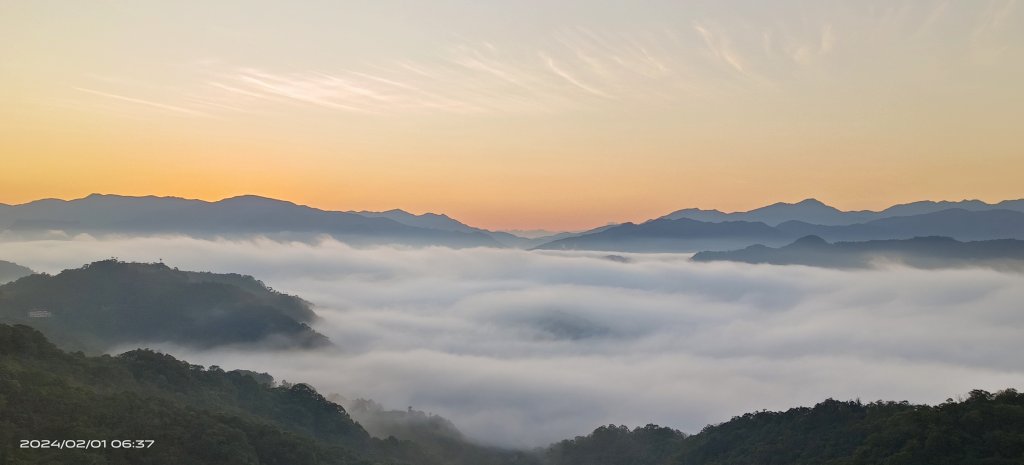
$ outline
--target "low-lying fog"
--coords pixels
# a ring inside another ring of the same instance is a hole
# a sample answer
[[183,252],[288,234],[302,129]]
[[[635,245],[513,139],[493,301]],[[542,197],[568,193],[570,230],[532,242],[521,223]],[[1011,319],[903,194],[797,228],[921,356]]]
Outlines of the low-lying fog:
[[627,261],[599,253],[565,253],[486,249],[354,249],[329,239],[317,244],[158,238],[82,239],[0,243],[0,257],[49,273],[114,256],[127,261],[162,261],[183,269],[253,274],[274,288],[312,300],[323,319],[315,327],[338,344],[338,349],[319,352],[196,351],[163,348],[192,362],[267,371],[279,379],[312,384],[322,392],[372,398],[391,408],[413,407],[449,417],[465,434],[485,442],[513,446],[534,446],[588,432],[599,424],[660,424],[691,432],[745,412],[812,404],[825,398],[874,400],[885,399],[935,403],[978,387],[990,390],[1024,385],[1024,275],[978,269],[933,271],[905,269],[851,271],[722,263],[689,263],[686,255],[625,255]]

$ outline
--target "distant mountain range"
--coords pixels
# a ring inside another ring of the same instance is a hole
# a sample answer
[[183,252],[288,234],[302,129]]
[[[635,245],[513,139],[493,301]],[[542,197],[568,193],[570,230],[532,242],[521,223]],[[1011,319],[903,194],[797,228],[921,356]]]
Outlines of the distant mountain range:
[[0,322],[15,324],[30,324],[61,343],[65,349],[101,352],[121,345],[163,342],[202,348],[223,345],[261,344],[274,347],[293,348],[309,348],[329,345],[327,338],[307,326],[317,318],[309,303],[297,297],[275,292],[251,276],[181,271],[162,264],[125,263],[112,260],[104,260],[54,275],[34,274],[0,286]]
[[428,213],[417,215],[398,209],[381,212],[362,211],[351,212],[362,216],[374,218],[385,218],[402,224],[419,228],[468,234],[482,235],[489,236],[499,244],[503,246],[517,248],[529,248],[553,239],[545,236],[529,238],[522,237],[506,232],[486,230],[469,226],[444,214]]
[[1010,210],[983,210],[975,211],[956,208],[909,216],[889,217],[855,224],[839,226],[829,226],[817,225],[799,221],[789,221],[779,224],[776,228],[792,236],[818,235],[828,240],[856,241],[878,239],[902,239],[932,235],[952,237],[961,240],[1024,239],[1024,213]]
[[947,237],[920,237],[909,239],[830,243],[817,236],[806,236],[784,247],[774,248],[758,245],[750,246],[740,250],[720,252],[701,252],[694,255],[691,260],[702,262],[717,261],[732,261],[756,264],[801,265],[834,268],[866,268],[886,263],[893,263],[918,268],[985,267],[1004,270],[1024,271],[1024,240],[1007,239],[963,242]]
[[829,226],[848,225],[893,217],[918,215],[937,212],[950,209],[960,209],[970,211],[1005,210],[1024,212],[1024,199],[1008,200],[992,204],[976,200],[948,201],[922,201],[897,205],[878,211],[843,211],[823,203],[815,199],[806,199],[796,203],[777,203],[748,211],[741,212],[725,213],[718,210],[707,210],[691,208],[676,211],[662,217],[664,219],[679,219],[684,218],[707,222],[742,221],[751,221],[762,222],[772,226],[788,221],[798,221],[813,224]]
[[854,241],[914,238],[920,236],[944,236],[962,240],[1024,239],[1024,199],[989,204],[978,200],[917,202],[893,206],[881,211],[842,211],[811,198],[797,203],[778,203],[745,212],[725,213],[717,210],[685,209],[641,223],[612,224],[587,231],[529,238],[470,226],[441,213],[413,214],[399,209],[380,212],[357,211],[329,211],[258,196],[242,196],[211,202],[170,197],[135,197],[94,194],[78,200],[45,199],[20,205],[0,205],[0,231],[9,236],[45,237],[55,230],[71,234],[183,234],[202,237],[263,235],[273,239],[312,240],[324,234],[353,245],[393,244],[419,246],[536,248],[550,250],[592,250],[634,252],[688,252],[737,249],[755,244],[781,246],[807,235],[817,235],[828,241]]
[[706,222],[683,218],[674,220],[666,219],[657,219],[639,224],[629,223],[608,227],[596,232],[590,232],[555,240],[541,245],[537,249],[558,250],[592,250],[634,252],[683,252],[707,249],[724,249],[740,247],[758,242],[785,243],[789,238],[786,233],[763,223],[746,221]]
[[823,225],[794,220],[783,221],[774,227],[762,222],[738,221],[706,222],[686,218],[674,219],[661,218],[638,224],[627,223],[596,233],[587,233],[542,244],[539,249],[593,250],[635,252],[691,252],[703,250],[731,250],[757,244],[768,246],[780,246],[807,235],[815,235],[830,241],[860,241],[894,239],[906,239],[924,236],[943,236],[961,240],[1024,239],[1024,212],[998,209],[974,210],[953,208],[917,215],[889,217],[848,225]]
[[234,197],[214,202],[168,197],[133,197],[96,194],[72,201],[49,199],[0,208],[0,229],[6,229],[16,234],[39,234],[53,229],[71,233],[114,234],[145,234],[176,233],[200,236],[264,235],[274,238],[303,240],[326,234],[356,245],[392,243],[414,245],[439,245],[457,247],[498,247],[503,246],[489,235],[478,231],[460,231],[412,226],[386,217],[374,217],[348,212],[327,211],[279,200],[255,196]]

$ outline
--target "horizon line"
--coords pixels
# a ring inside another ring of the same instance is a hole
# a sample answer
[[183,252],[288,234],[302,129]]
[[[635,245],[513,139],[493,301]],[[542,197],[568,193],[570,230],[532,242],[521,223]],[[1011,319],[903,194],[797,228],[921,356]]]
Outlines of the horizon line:
[[[514,228],[487,228],[474,226],[442,211],[424,211],[419,213],[400,207],[379,210],[355,209],[344,210],[320,207],[275,197],[250,193],[227,196],[215,200],[174,195],[143,194],[139,195],[94,192],[80,197],[70,198],[46,197],[19,203],[0,203],[1,207],[17,207],[45,201],[71,202],[80,201],[95,197],[111,197],[141,199],[147,198],[177,200],[213,204],[240,198],[253,198],[284,203],[326,212],[360,214],[399,211],[417,216],[434,215],[443,216],[468,226],[484,230],[501,232],[524,231],[542,231],[554,233],[574,233],[611,225],[633,223],[629,221],[608,221],[603,224],[579,229],[567,229],[553,230],[541,227],[537,228],[518,227]],[[681,207],[647,220],[651,220],[661,218],[683,210],[693,210],[726,214],[741,214],[773,206],[796,205],[807,202],[815,202],[843,213],[878,213],[897,206],[926,202],[937,203],[954,203],[979,202],[993,207],[1006,202],[1024,201],[1024,197],[1010,198],[994,201],[987,201],[976,198],[964,198],[957,200],[941,199],[937,200],[927,199],[891,204],[887,207],[876,210],[869,209],[843,210],[815,197],[808,197],[795,202],[777,201],[746,210],[725,211],[715,208],[691,207]]]

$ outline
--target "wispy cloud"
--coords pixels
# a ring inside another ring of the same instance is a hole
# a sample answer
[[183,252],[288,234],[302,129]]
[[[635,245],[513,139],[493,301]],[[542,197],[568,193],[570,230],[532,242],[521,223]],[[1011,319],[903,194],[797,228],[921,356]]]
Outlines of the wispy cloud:
[[359,112],[369,112],[364,106],[357,105],[350,102],[367,98],[365,92],[353,92],[353,87],[332,76],[317,73],[298,75],[276,75],[252,69],[240,70],[237,76],[238,81],[256,91],[255,94],[282,98],[337,110],[343,110]]
[[918,37],[930,33],[938,22],[942,20],[947,15],[950,8],[950,4],[949,0],[936,3],[927,13],[924,17],[913,36]]
[[709,51],[716,57],[736,70],[741,73],[745,73],[744,65],[742,60],[734,49],[728,37],[723,34],[718,34],[714,33],[706,26],[696,21],[693,26],[703,40]]
[[181,114],[192,116],[210,116],[209,114],[202,111],[184,107],[162,103],[144,99],[121,95],[114,94],[86,88],[79,87],[75,87],[75,90],[116,100],[150,107]]
[[1001,0],[991,2],[982,14],[977,27],[974,32],[975,37],[999,32],[1004,26],[1015,9],[1017,4],[1017,0]]
[[539,54],[552,72],[558,76],[564,79],[568,82],[581,89],[592,94],[608,98],[613,98],[612,96],[587,84],[585,84],[566,71],[560,68],[553,58],[543,53]]
[[1005,33],[1018,23],[1018,0],[997,0],[957,5],[946,0],[920,3],[894,2],[881,5],[844,4],[843,8],[808,12],[797,19],[789,17],[768,18],[759,23],[709,15],[650,29],[598,30],[580,26],[560,28],[528,45],[459,38],[447,46],[417,58],[397,56],[361,63],[321,63],[309,68],[282,68],[260,63],[234,64],[216,58],[189,62],[198,79],[172,103],[136,97],[140,82],[97,74],[89,78],[104,84],[82,85],[78,89],[120,101],[186,115],[287,111],[302,107],[329,112],[388,116],[444,113],[481,115],[502,114],[554,113],[577,108],[616,111],[628,105],[643,106],[675,105],[693,99],[724,98],[775,89],[802,79],[841,78],[832,66],[869,55],[894,58],[888,62],[914,64],[922,40],[960,41],[963,47],[945,49],[968,51],[962,61],[997,60],[1009,45]]
[[1008,47],[1007,43],[999,38],[1005,30],[1010,19],[1014,14],[1017,6],[1017,0],[997,0],[990,2],[985,10],[981,12],[972,35],[971,43],[975,58],[983,62],[993,62],[998,61]]

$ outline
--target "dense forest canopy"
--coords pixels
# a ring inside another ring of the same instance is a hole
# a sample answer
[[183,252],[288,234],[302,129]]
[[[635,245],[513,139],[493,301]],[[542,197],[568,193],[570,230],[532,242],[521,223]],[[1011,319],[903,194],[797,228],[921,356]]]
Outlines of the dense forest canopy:
[[[736,465],[756,463],[785,465],[950,464],[1007,465],[1024,463],[1024,395],[1012,389],[993,393],[978,390],[933,407],[902,402],[825,401],[816,405],[775,412],[749,413],[691,435],[655,425],[633,428],[610,425],[596,429],[593,433],[526,453],[478,446],[450,434],[420,434],[416,441],[374,438],[342,408],[305,384],[278,384],[267,374],[194,365],[150,350],[135,350],[118,355],[93,357],[61,351],[36,330],[22,325],[0,325],[0,463],[190,464],[283,464],[624,465]],[[83,439],[88,438],[154,439],[151,449],[133,450],[107,448],[93,450],[19,449],[21,439]],[[360,409],[379,409],[365,402]]]
[[51,337],[60,347],[91,352],[101,352],[119,345],[165,342],[198,347],[209,347],[217,345],[262,343],[279,347],[317,347],[329,344],[328,339],[309,327],[316,317],[309,303],[297,297],[276,292],[250,276],[181,271],[159,263],[126,263],[111,259],[64,271],[56,275],[34,274],[0,287],[0,322],[29,324]]
[[[445,449],[428,449],[408,441],[374,439],[341,408],[305,384],[276,384],[265,374],[198,366],[149,350],[136,350],[113,356],[90,357],[61,351],[38,332],[26,326],[0,325],[0,463],[69,463],[196,464],[253,463],[291,465],[312,464],[381,464],[516,463],[520,453],[463,444],[456,458],[437,455]],[[145,450],[106,449],[95,450],[22,449],[18,447],[21,439],[94,439],[98,438],[155,440],[154,446]]]

